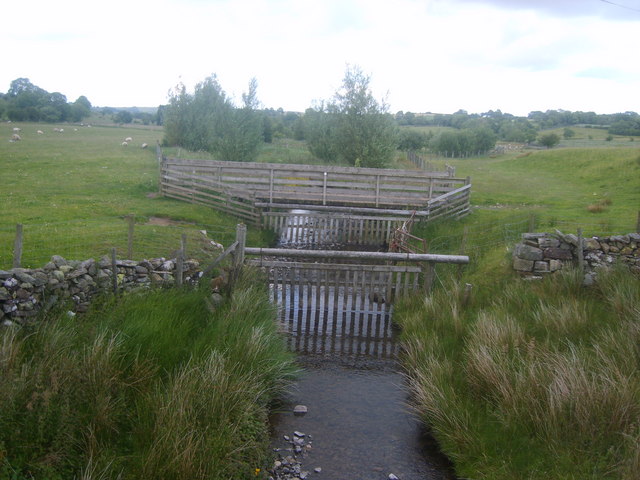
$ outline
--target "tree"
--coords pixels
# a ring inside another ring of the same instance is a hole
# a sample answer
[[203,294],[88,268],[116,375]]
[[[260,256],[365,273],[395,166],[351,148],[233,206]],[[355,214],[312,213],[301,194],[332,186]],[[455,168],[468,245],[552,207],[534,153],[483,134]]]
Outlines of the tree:
[[397,128],[392,116],[388,112],[388,107],[383,101],[379,103],[374,98],[370,89],[370,77],[364,74],[359,67],[347,67],[341,89],[334,95],[333,102],[329,107],[329,111],[335,114],[337,125],[336,147],[340,157],[351,165],[356,165],[358,159],[362,167],[385,167],[393,157],[397,144]]
[[347,67],[341,88],[327,104],[321,103],[319,108],[307,110],[305,114],[305,138],[312,155],[327,161],[339,159],[351,165],[367,167],[385,167],[393,157],[397,144],[397,129],[394,119],[388,112],[388,106],[383,102],[378,103],[374,98],[369,88],[370,80],[358,67]]
[[541,135],[538,140],[540,144],[548,148],[551,148],[559,144],[560,140],[560,136],[555,133],[547,133]]
[[197,84],[193,94],[188,93],[184,85],[180,84],[170,93],[170,100],[164,111],[165,136],[163,141],[164,145],[178,145],[195,151],[202,150],[207,151],[224,160],[235,161],[251,161],[257,157],[258,149],[262,141],[262,120],[257,110],[259,103],[257,97],[257,83],[255,79],[251,80],[248,91],[243,96],[243,106],[239,108],[234,105],[222,89],[215,74]]
[[315,108],[308,108],[303,118],[304,132],[303,136],[306,141],[308,149],[314,157],[328,162],[337,160],[338,154],[336,143],[337,133],[337,123],[333,117],[326,110],[322,102]]
[[72,121],[76,122],[80,122],[85,118],[91,115],[91,108],[92,106],[88,99],[84,96],[80,96],[70,107],[70,117]]
[[122,124],[128,124],[132,122],[133,120],[133,115],[128,111],[124,110],[120,110],[114,115],[113,120],[115,123]]
[[563,131],[563,136],[565,139],[569,139],[574,137],[575,136],[575,132],[573,129],[566,127],[565,127]]
[[403,151],[417,151],[427,147],[430,139],[430,136],[426,133],[417,130],[411,129],[407,129],[400,132],[399,137],[398,148]]

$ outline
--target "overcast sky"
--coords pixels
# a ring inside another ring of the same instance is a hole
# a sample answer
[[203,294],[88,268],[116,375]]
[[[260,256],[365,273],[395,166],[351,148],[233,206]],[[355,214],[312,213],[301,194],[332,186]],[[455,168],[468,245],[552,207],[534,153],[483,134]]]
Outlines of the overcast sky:
[[318,100],[329,99],[340,86],[347,65],[358,65],[370,78],[375,97],[386,98],[390,111],[452,113],[460,108],[474,114],[497,109],[520,116],[535,110],[559,109],[605,113],[640,111],[640,0],[148,0],[111,0],[97,3],[84,0],[19,0],[5,6],[0,37],[4,57],[0,71],[0,92],[7,92],[11,81],[22,76],[49,92],[62,92],[71,101],[84,94],[94,106],[156,106],[167,102],[168,91],[180,81],[191,91],[195,84],[215,72],[225,92],[239,99],[252,77],[258,80],[258,97],[265,108],[302,111]]

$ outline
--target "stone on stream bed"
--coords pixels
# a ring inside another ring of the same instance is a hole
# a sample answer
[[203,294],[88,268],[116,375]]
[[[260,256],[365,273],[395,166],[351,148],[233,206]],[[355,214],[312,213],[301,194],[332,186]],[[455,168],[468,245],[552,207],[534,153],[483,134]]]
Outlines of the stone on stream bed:
[[[278,456],[269,472],[270,474],[270,480],[306,480],[311,474],[310,472],[302,469],[301,459],[305,457],[307,452],[311,449],[312,436],[298,431],[294,431],[293,436],[287,435],[283,435],[283,439],[287,442],[288,446],[284,449],[278,448],[274,449]],[[319,467],[314,468],[314,473],[320,473],[322,469]]]

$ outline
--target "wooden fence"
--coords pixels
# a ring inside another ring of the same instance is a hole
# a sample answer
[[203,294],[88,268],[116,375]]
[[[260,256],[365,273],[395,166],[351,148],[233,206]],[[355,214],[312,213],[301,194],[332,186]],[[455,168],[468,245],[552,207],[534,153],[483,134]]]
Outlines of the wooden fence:
[[203,160],[173,159],[164,157],[158,148],[160,168],[160,191],[165,196],[208,206],[232,214],[253,225],[274,230],[284,241],[311,244],[341,243],[361,245],[382,244],[388,241],[391,234],[410,214],[423,221],[446,217],[460,218],[470,212],[470,179],[453,178],[454,170],[451,166],[444,171],[417,171],[329,166],[234,162]]
[[275,231],[279,236],[281,244],[315,245],[320,244],[370,245],[378,245],[387,242],[393,231],[407,219],[403,216],[384,216],[358,215],[291,210],[289,211],[277,211],[263,212],[263,227]]
[[465,179],[455,179],[446,172],[422,172],[401,170],[327,166],[212,161],[163,158],[161,164],[161,193],[166,194],[180,195],[186,198],[210,199],[219,202],[231,197],[244,203],[265,202],[269,204],[278,203],[291,203],[307,205],[331,205],[384,208],[409,208],[422,206],[430,199],[450,192],[465,184]]
[[[422,156],[418,155],[415,151],[408,151],[406,155],[407,155],[407,160],[409,161],[419,168],[423,170],[429,171],[433,171],[438,170],[436,166],[430,162],[425,160]],[[445,170],[450,177],[455,177],[455,167],[446,164]]]

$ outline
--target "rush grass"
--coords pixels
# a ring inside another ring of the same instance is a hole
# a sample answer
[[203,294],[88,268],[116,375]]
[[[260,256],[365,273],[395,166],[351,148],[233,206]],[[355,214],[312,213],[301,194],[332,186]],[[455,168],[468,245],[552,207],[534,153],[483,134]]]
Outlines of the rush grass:
[[403,328],[404,358],[416,411],[431,428],[446,454],[455,462],[458,475],[476,479],[637,479],[640,453],[640,281],[624,269],[602,273],[596,286],[585,289],[577,272],[567,271],[538,283],[531,283],[509,275],[507,261],[500,262],[505,270],[497,276],[493,259],[475,273],[474,295],[467,301],[460,283],[452,280],[431,297],[410,299],[398,307],[395,318]]
[[229,479],[255,478],[256,467],[264,469],[268,437],[267,409],[296,373],[291,358],[277,332],[273,309],[264,291],[242,280],[235,296],[214,312],[209,311],[204,300],[205,292],[160,290],[142,295],[130,295],[120,300],[106,300],[81,319],[56,314],[32,329],[5,328],[0,333],[0,477],[17,479],[46,478],[51,480],[76,478],[89,479]]

